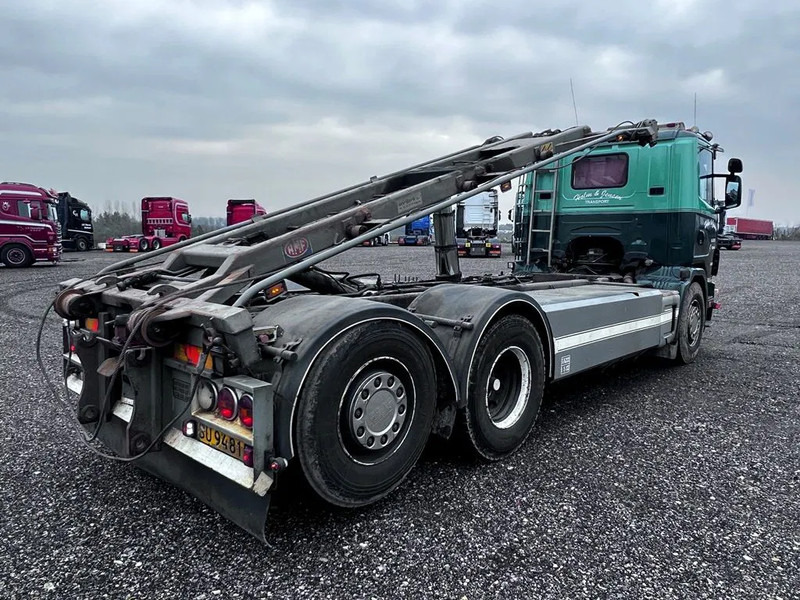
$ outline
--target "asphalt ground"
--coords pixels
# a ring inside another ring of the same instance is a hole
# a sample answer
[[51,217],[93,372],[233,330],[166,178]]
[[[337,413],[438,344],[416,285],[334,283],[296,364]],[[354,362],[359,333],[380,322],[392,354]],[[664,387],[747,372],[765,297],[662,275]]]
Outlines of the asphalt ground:
[[[433,442],[402,487],[377,505],[354,512],[321,508],[294,489],[283,489],[268,524],[269,546],[263,545],[185,493],[130,466],[99,458],[79,444],[51,398],[34,361],[34,345],[39,319],[59,280],[90,275],[119,257],[102,253],[66,254],[63,264],[0,272],[0,598],[728,598],[800,598],[800,243],[746,242],[741,251],[724,253],[718,282],[722,305],[706,335],[700,357],[693,365],[672,368],[652,359],[641,359],[549,386],[536,428],[522,449],[503,463],[476,464],[454,444]],[[326,264],[331,268],[425,277],[433,268],[432,248],[357,248]],[[48,318],[42,343],[51,377],[59,377],[60,326],[57,316]],[[505,269],[505,260],[462,260],[465,273]]]

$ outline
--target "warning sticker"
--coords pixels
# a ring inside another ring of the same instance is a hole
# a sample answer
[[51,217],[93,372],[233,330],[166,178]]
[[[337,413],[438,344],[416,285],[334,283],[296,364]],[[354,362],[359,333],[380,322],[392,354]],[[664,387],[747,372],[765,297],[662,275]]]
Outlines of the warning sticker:
[[571,355],[567,354],[561,357],[560,362],[560,375],[564,375],[570,372],[571,364]]

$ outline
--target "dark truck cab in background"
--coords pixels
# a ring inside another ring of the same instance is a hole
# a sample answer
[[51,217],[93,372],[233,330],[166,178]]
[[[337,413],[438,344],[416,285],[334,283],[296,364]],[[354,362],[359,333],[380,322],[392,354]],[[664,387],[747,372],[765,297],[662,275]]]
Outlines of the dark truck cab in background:
[[61,231],[63,249],[73,249],[79,251],[85,251],[93,249],[95,245],[92,218],[92,211],[88,204],[74,197],[68,192],[59,192],[57,196],[58,201],[57,210]]

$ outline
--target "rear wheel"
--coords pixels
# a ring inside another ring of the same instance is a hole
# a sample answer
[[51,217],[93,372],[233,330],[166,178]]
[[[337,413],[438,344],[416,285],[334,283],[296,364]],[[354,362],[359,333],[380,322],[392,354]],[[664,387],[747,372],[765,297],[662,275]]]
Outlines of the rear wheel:
[[147,239],[142,237],[139,241],[138,246],[139,251],[144,252],[148,250],[149,248],[149,244]]
[[34,257],[31,251],[25,246],[17,244],[8,244],[1,249],[0,254],[0,261],[10,268],[20,268],[30,266],[34,261]]
[[676,359],[679,363],[688,364],[694,361],[699,352],[705,325],[706,309],[701,286],[695,282],[690,285],[685,292],[681,305],[680,313],[677,328],[677,338],[678,350]]
[[436,398],[436,384],[431,353],[423,341],[409,329],[396,322],[363,324],[353,328],[331,342],[318,358],[309,373],[298,403],[295,434],[298,457],[306,479],[314,491],[324,500],[336,506],[355,507],[375,502],[396,488],[411,470],[423,451],[432,427]]
[[161,242],[159,238],[154,238],[152,242],[152,248],[153,250],[157,250],[161,248]]
[[512,314],[501,318],[488,328],[478,345],[468,381],[467,403],[462,415],[471,445],[476,454],[485,460],[498,460],[512,453],[523,444],[533,427],[541,404],[545,375],[545,365],[542,345],[537,331],[529,320],[519,315]]

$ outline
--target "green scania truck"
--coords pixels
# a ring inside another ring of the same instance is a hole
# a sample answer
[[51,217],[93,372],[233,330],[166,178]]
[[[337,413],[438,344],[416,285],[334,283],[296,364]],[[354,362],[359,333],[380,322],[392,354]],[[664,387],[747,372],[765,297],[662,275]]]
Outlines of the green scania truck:
[[[705,325],[719,306],[713,279],[719,268],[717,238],[726,211],[741,204],[741,160],[730,159],[725,172],[715,172],[715,160],[722,151],[709,132],[647,120],[595,131],[585,126],[489,139],[483,143],[241,223],[111,265],[89,279],[64,281],[53,307],[64,320],[64,380],[75,401],[74,413],[87,438],[103,440],[111,457],[130,462],[191,493],[258,538],[263,539],[271,491],[287,469],[299,470],[315,494],[332,505],[355,508],[379,501],[398,486],[414,466],[431,434],[448,437],[458,428],[477,456],[493,462],[519,449],[534,426],[546,383],[648,352],[678,363],[691,363],[698,355]],[[518,180],[513,271],[469,278],[460,272],[454,205],[492,188],[509,189]],[[318,263],[432,213],[435,231],[435,276],[426,281],[386,280],[373,273],[357,275],[325,271]]]

